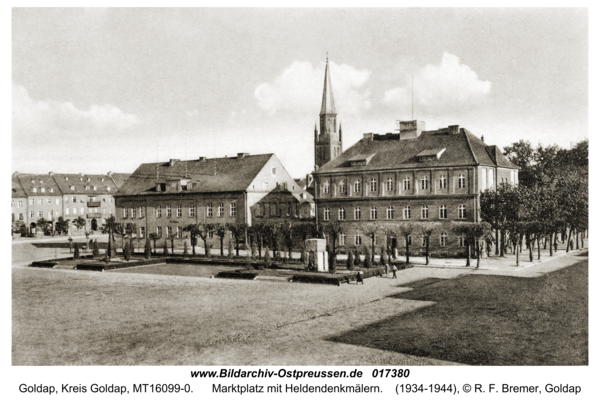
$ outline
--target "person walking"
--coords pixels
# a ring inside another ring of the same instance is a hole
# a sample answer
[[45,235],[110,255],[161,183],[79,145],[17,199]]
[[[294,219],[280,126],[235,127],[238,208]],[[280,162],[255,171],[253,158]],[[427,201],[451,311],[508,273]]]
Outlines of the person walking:
[[393,277],[391,278],[397,278],[396,274],[397,270],[397,268],[394,264],[392,267],[392,269]]
[[357,286],[359,282],[364,285],[364,283],[362,275],[362,271],[358,271],[357,273],[356,282]]

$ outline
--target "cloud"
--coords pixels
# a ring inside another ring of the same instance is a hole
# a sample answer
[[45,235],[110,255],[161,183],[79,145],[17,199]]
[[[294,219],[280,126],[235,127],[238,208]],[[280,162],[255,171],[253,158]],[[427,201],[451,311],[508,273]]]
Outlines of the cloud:
[[13,129],[14,134],[24,133],[31,135],[39,132],[55,134],[77,132],[83,133],[88,132],[122,131],[139,124],[139,119],[134,115],[125,113],[120,109],[111,105],[91,105],[89,110],[80,110],[69,102],[60,102],[52,100],[36,101],[31,98],[28,92],[23,86],[13,84],[12,88]]
[[[315,67],[309,62],[295,61],[271,82],[259,84],[254,91],[259,107],[269,113],[286,110],[290,110],[309,113],[320,110],[324,78],[324,66]],[[330,61],[330,73],[335,103],[337,112],[351,114],[359,113],[371,107],[370,92],[365,90],[361,94],[360,89],[367,81],[372,73],[368,70],[358,70],[351,66],[343,64],[339,65]]]
[[[459,57],[444,51],[440,65],[429,64],[419,70],[414,76],[414,103],[421,106],[445,109],[453,109],[457,107],[472,106],[479,103],[488,96],[491,90],[491,82],[479,79],[477,73],[465,64],[461,64]],[[395,88],[385,92],[383,102],[388,103],[406,105],[411,103],[411,78],[407,77],[408,86]]]

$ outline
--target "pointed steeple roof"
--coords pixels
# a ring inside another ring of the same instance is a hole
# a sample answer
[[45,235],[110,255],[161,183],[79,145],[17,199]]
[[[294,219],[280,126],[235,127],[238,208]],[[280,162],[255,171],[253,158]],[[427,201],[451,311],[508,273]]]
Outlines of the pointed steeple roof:
[[331,83],[329,72],[328,59],[327,57],[326,64],[325,73],[323,94],[322,101],[322,105],[320,115],[327,114],[336,114],[336,113]]

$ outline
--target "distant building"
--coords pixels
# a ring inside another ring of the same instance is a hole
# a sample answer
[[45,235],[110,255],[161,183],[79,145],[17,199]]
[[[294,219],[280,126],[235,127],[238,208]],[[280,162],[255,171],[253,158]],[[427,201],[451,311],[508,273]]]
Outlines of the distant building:
[[[158,237],[164,239],[168,237],[184,238],[183,229],[190,224],[234,224],[245,223],[252,226],[254,216],[250,213],[265,197],[278,188],[285,188],[294,193],[300,193],[299,187],[274,154],[250,155],[246,153],[239,153],[236,157],[209,159],[202,157],[196,160],[182,161],[173,159],[168,162],[141,164],[115,195],[117,211],[116,219],[124,225],[131,223],[136,224],[136,236],[142,238],[151,233],[156,233]],[[212,233],[208,237],[217,239]]]
[[256,204],[251,210],[252,212],[253,222],[276,223],[280,224],[284,222],[297,223],[303,221],[314,221],[315,212],[313,196],[305,190],[295,189],[291,190],[283,184],[271,191]]
[[40,218],[47,220],[53,228],[59,217],[69,220],[71,224],[70,232],[76,231],[72,222],[80,216],[86,220],[86,224],[82,231],[98,230],[103,224],[105,219],[115,212],[113,195],[130,174],[114,174],[110,172],[106,175],[60,174],[51,172],[47,174],[29,174],[15,172],[12,177],[13,191],[12,197],[13,205],[13,221],[22,221],[29,233],[36,233],[37,223]]
[[[437,130],[426,131],[424,121],[400,122],[400,132],[381,135],[366,132],[363,139],[313,173],[315,180],[315,199],[317,206],[317,223],[340,221],[345,229],[337,243],[342,246],[371,245],[370,241],[364,232],[365,225],[370,223],[381,224],[430,221],[440,222],[442,226],[430,237],[430,250],[446,255],[465,252],[465,240],[451,233],[451,221],[478,221],[478,195],[481,190],[496,187],[498,183],[518,184],[518,167],[507,160],[496,146],[489,146],[465,129],[456,125]],[[376,245],[389,245],[402,251],[406,240],[387,237],[383,231],[376,238]],[[409,241],[413,251],[424,250],[425,241],[420,234],[414,234]]]

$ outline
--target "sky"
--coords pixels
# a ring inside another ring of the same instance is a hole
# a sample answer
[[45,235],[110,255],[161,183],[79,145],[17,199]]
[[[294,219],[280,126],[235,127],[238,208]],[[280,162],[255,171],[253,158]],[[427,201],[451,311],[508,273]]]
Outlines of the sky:
[[486,143],[503,147],[522,139],[545,145],[556,144],[565,148],[588,137],[588,12],[585,8],[385,9],[344,8],[322,9],[106,9],[14,8],[12,12],[12,171],[39,173],[56,172],[79,173],[132,172],[142,163],[180,159],[233,156],[242,151],[254,154],[275,153],[292,176],[303,177],[314,168],[314,128],[320,110],[326,54],[329,58],[331,80],[339,122],[343,125],[344,150],[358,141],[365,132],[384,133],[396,131],[396,120],[423,120],[428,130],[457,124],[484,138]]

